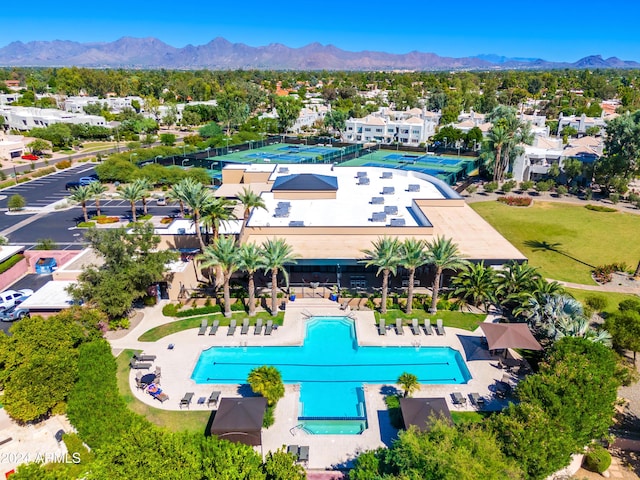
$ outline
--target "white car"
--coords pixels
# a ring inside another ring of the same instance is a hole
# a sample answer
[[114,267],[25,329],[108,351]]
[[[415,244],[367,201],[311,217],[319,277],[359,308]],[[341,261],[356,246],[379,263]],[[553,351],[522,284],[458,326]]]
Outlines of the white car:
[[30,316],[28,309],[22,307],[18,305],[16,305],[8,309],[0,310],[0,321],[8,322],[22,319]]
[[22,289],[20,290],[7,290],[1,293],[0,294],[0,310],[8,309],[20,303],[25,300],[33,294],[33,290],[29,289]]

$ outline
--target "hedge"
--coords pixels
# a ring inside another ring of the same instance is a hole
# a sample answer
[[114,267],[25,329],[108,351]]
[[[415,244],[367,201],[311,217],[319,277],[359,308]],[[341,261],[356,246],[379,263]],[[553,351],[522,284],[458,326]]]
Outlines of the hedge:
[[611,212],[615,212],[618,211],[614,208],[597,205],[587,204],[585,207],[586,209],[598,212],[607,212],[607,213]]
[[221,313],[221,305],[212,305],[210,306],[200,307],[187,310],[181,311],[176,312],[175,316],[180,318],[213,313]]
[[17,254],[15,255],[14,255],[8,259],[0,263],[0,274],[5,272],[7,271],[23,259],[24,259],[24,255],[22,254]]

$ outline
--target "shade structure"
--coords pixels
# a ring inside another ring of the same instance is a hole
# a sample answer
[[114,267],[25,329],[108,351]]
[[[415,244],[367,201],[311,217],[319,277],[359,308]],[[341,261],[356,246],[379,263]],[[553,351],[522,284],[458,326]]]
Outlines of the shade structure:
[[512,348],[517,349],[542,350],[542,347],[532,334],[527,324],[523,323],[483,323],[479,326],[485,334],[487,341],[489,350],[503,349]]
[[433,420],[439,418],[443,418],[448,421],[452,422],[451,414],[445,398],[400,398],[400,406],[404,425],[406,430],[412,424],[422,431],[428,431]]
[[224,398],[220,400],[219,407],[211,426],[211,434],[216,436],[221,439],[242,443],[253,446],[261,445],[261,433],[263,420],[267,405],[267,400],[262,397],[252,397],[248,398]]

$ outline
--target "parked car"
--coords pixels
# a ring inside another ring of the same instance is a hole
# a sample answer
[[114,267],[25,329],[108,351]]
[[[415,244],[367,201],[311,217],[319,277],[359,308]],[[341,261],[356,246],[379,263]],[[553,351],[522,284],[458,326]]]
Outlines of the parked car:
[[94,177],[81,177],[79,180],[75,181],[71,181],[66,183],[65,188],[67,190],[76,189],[81,186],[86,186],[98,181],[98,179]]
[[39,158],[37,155],[31,154],[26,154],[21,156],[21,158],[25,160],[29,160],[34,161],[39,160]]
[[6,321],[4,322],[11,321],[20,320],[26,317],[30,316],[28,309],[20,306],[21,305],[15,305],[12,307],[4,310],[0,310],[0,321]]
[[156,199],[156,204],[159,206],[165,206],[167,205],[165,197],[160,197]]
[[1,293],[0,294],[0,310],[8,309],[20,303],[25,300],[33,294],[33,290],[29,289],[22,289],[20,290],[7,290]]

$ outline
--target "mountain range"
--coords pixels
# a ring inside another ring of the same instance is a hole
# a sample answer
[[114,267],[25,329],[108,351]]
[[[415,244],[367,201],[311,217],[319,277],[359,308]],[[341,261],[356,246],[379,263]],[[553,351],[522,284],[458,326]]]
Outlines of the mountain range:
[[123,37],[113,42],[89,43],[56,40],[52,41],[13,42],[0,49],[0,66],[21,66],[46,67],[73,66],[95,68],[240,69],[302,70],[481,70],[506,69],[535,69],[640,68],[640,62],[621,60],[615,57],[604,59],[599,55],[588,56],[575,62],[552,62],[537,58],[511,58],[490,54],[458,58],[440,56],[436,54],[414,51],[403,54],[396,54],[366,50],[357,52],[343,50],[334,46],[314,43],[295,49],[278,43],[255,47],[240,43],[232,43],[221,37],[216,38],[204,45],[175,48],[153,37],[145,38]]

